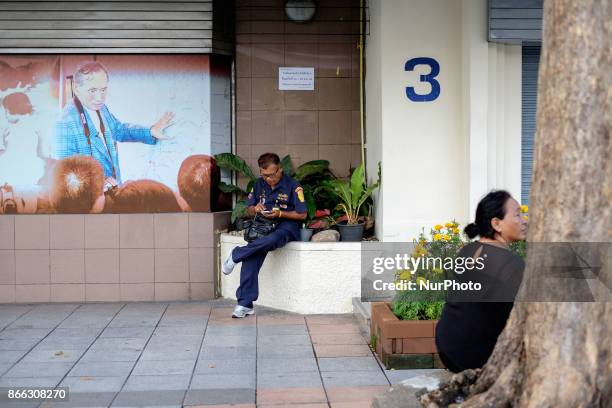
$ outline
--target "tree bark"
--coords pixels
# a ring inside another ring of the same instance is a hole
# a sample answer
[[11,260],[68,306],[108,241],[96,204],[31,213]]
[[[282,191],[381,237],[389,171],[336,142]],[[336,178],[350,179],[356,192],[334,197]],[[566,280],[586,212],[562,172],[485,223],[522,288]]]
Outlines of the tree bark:
[[[611,141],[612,71],[610,44],[612,37],[612,8],[609,0],[545,0],[542,50],[539,75],[537,125],[528,244],[548,242],[610,242],[612,237]],[[468,395],[461,407],[612,407],[612,304],[609,297],[612,278],[609,255],[602,262],[599,279],[604,284],[596,302],[520,302],[516,304],[489,360],[474,380],[467,381],[465,376],[456,375],[446,387],[421,396],[421,405],[431,407],[445,405],[457,395],[462,380]],[[528,250],[525,279],[538,276],[544,266],[545,261]]]

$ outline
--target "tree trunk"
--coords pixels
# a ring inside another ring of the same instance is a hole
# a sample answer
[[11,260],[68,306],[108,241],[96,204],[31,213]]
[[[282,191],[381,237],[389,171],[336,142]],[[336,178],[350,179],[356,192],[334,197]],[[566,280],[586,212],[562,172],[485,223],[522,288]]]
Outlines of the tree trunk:
[[[539,242],[610,242],[612,237],[612,188],[612,157],[610,136],[612,111],[612,69],[610,47],[612,36],[612,7],[609,0],[545,0],[542,53],[540,62],[535,157],[528,238],[529,246]],[[482,370],[454,376],[451,384],[421,397],[422,406],[433,407],[447,405],[459,393],[463,381],[467,398],[461,407],[612,407],[612,303],[604,301],[587,302],[528,302],[516,304],[489,360]],[[604,284],[598,298],[605,296],[609,301],[612,274],[609,256],[602,261],[599,279]],[[544,261],[529,251],[524,279],[536,277],[542,270]]]

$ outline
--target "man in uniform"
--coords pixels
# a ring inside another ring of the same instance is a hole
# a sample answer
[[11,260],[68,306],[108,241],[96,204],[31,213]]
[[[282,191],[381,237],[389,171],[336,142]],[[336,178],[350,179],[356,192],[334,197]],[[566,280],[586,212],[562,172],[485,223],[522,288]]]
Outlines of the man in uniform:
[[243,247],[237,247],[232,251],[222,267],[223,273],[227,275],[231,273],[236,263],[242,262],[240,284],[236,292],[237,304],[232,315],[235,318],[242,318],[254,313],[253,308],[253,303],[258,297],[258,274],[268,252],[284,246],[287,242],[299,239],[299,224],[307,217],[307,210],[303,190],[297,181],[284,174],[280,165],[280,157],[273,153],[265,153],[259,157],[258,162],[261,177],[255,182],[254,186],[247,199],[247,215],[252,217],[259,213],[266,218],[278,220],[278,226],[273,232],[266,236],[258,238]]

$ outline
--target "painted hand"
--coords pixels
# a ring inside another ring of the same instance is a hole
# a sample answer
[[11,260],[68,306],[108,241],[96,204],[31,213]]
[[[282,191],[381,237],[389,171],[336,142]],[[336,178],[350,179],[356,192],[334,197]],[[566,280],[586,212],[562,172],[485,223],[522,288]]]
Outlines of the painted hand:
[[169,138],[164,135],[164,130],[173,124],[172,120],[175,115],[173,112],[166,112],[151,128],[151,133],[153,137],[159,140],[164,140]]

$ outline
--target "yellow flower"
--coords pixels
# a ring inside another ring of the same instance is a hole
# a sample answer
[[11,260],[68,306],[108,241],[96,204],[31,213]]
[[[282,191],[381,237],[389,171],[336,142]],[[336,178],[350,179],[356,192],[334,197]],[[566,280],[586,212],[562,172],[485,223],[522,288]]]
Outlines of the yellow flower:
[[442,235],[440,234],[436,234],[433,236],[433,240],[436,241],[438,241],[442,239]]
[[440,231],[443,227],[443,226],[438,224],[439,225],[437,225],[433,228],[437,231]]
[[529,211],[529,207],[526,205],[521,205],[520,208],[520,212],[523,213],[527,213]]
[[450,241],[452,237],[449,235],[444,235],[444,240],[446,241]]
[[400,273],[399,278],[402,280],[407,280],[411,279],[412,275],[410,271],[406,270],[405,270]]
[[431,272],[436,273],[442,273],[443,271],[443,269],[435,268],[431,270],[433,271]]
[[459,229],[455,227],[456,228],[452,228],[454,229],[452,230],[454,234],[459,234],[460,232],[460,230]]
[[446,223],[445,226],[447,228],[453,228],[454,226],[454,224],[449,222],[450,223]]
[[426,283],[426,279],[422,277],[417,277],[416,280],[417,283],[420,287],[420,282]]
[[527,221],[529,220],[529,216],[528,215],[524,215],[523,218],[526,222]]

